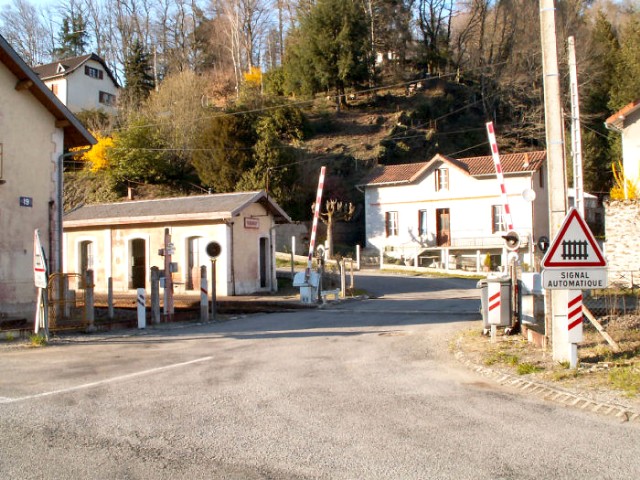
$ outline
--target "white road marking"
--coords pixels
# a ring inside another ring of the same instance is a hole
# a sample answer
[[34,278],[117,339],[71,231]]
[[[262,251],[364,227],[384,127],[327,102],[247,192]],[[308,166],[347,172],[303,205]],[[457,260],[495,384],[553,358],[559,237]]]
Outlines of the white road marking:
[[152,374],[163,371],[168,370],[206,361],[212,360],[213,356],[208,356],[184,362],[163,366],[106,379],[65,388],[16,398],[0,397],[0,403],[14,403],[34,399],[86,389],[106,384],[113,383]]

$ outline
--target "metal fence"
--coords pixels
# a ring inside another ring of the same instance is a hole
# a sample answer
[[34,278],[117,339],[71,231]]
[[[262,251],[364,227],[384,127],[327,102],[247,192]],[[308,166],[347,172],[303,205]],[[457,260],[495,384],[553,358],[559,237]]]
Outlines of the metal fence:
[[80,274],[69,273],[61,274],[55,274],[50,275],[47,289],[48,293],[48,309],[49,331],[72,330],[86,328],[89,324],[86,314],[86,289],[84,284],[84,280]]

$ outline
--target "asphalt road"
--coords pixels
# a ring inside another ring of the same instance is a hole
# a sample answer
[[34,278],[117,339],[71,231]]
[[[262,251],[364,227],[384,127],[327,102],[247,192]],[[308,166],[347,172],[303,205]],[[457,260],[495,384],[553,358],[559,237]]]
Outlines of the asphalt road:
[[0,479],[539,479],[543,478],[598,479],[640,478],[639,428],[613,419],[524,396],[483,379],[456,363],[448,353],[448,342],[457,329],[479,325],[474,281],[387,278],[370,280],[387,286],[381,298],[343,303],[331,308],[280,314],[254,315],[218,323],[132,334],[70,337],[42,349],[4,348],[0,351]]

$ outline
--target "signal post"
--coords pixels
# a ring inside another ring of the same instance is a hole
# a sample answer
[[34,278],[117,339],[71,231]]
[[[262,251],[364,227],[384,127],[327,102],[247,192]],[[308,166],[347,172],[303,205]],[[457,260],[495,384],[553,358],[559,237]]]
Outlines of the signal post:
[[582,341],[582,324],[583,320],[582,305],[582,290],[607,288],[607,265],[603,255],[592,233],[576,208],[571,208],[542,261],[542,276],[543,288],[554,291],[558,308],[553,309],[553,318],[552,337],[555,361],[569,361],[571,368],[576,368],[578,359],[577,344]]

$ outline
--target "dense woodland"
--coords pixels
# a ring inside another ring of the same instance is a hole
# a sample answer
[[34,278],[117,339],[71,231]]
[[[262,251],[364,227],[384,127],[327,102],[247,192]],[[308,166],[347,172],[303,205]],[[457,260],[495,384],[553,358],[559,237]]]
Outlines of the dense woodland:
[[[543,83],[538,0],[53,0],[43,8],[25,0],[15,0],[0,10],[0,32],[31,66],[92,52],[103,57],[123,86],[115,118],[90,110],[78,115],[100,142],[91,151],[67,164],[67,208],[83,202],[116,201],[132,186],[141,195],[176,195],[266,188],[295,219],[309,218],[320,165],[328,165],[327,197],[358,202],[357,183],[374,164],[424,161],[437,152],[454,157],[490,154],[483,124],[491,119],[496,125],[502,153],[544,148]],[[604,196],[615,184],[612,169],[620,159],[620,136],[603,128],[604,119],[640,95],[640,5],[634,0],[555,0],[559,58],[564,92],[567,131],[570,123],[566,45],[569,35],[576,38],[580,89],[581,117],[586,190]]]

